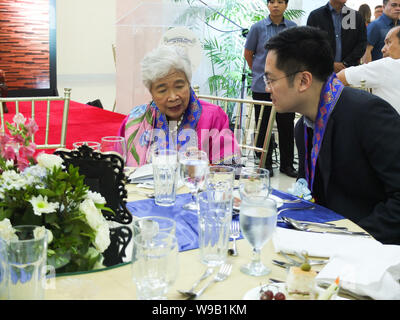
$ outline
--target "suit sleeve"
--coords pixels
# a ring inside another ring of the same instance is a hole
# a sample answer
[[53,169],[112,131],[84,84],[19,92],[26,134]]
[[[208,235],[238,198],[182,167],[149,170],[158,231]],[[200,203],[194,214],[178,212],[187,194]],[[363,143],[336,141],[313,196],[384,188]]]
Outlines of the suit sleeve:
[[307,26],[318,27],[319,27],[315,18],[315,14],[314,16],[313,12],[311,12],[307,20]]
[[366,50],[367,44],[367,33],[365,24],[361,16],[357,11],[356,16],[356,23],[357,23],[356,27],[358,31],[359,29],[358,36],[355,40],[356,44],[351,52],[345,57],[343,57],[343,61],[349,64],[350,65],[358,65],[360,60],[363,56]]
[[298,153],[298,179],[303,178],[305,178],[305,151],[304,134],[304,130],[303,117],[301,117],[297,122],[295,128],[295,140]]
[[365,106],[363,114],[358,117],[360,121],[356,124],[357,130],[360,134],[361,143],[369,162],[383,186],[386,197],[384,201],[377,203],[371,214],[358,222],[360,226],[368,230],[380,241],[384,243],[398,243],[400,239],[400,148],[399,140],[400,134],[400,117],[395,110],[387,103],[378,97],[373,105]]

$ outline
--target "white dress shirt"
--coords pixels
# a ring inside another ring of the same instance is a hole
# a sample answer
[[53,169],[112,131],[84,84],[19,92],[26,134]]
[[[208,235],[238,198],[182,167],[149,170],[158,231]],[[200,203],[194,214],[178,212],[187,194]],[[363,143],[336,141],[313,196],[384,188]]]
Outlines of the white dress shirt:
[[345,68],[345,75],[348,83],[353,86],[361,86],[361,81],[365,79],[365,84],[367,88],[372,88],[372,93],[380,97],[390,103],[397,111],[400,115],[400,59],[394,59],[387,57],[369,63],[354,67]]

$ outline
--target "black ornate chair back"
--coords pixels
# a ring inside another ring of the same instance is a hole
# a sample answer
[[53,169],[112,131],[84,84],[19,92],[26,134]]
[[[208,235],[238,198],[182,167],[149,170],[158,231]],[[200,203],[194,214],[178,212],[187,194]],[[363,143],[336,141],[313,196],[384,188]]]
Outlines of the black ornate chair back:
[[128,224],[132,222],[132,214],[127,210],[126,205],[127,192],[125,186],[124,163],[122,158],[117,153],[104,153],[98,152],[87,146],[83,145],[76,150],[61,149],[57,149],[54,153],[62,158],[67,167],[71,164],[79,169],[80,174],[85,176],[85,184],[89,186],[90,190],[101,194],[107,200],[107,206],[114,211],[114,215],[105,211],[103,213],[107,220],[114,221],[123,224]]
[[[127,192],[125,187],[124,162],[122,158],[116,153],[103,153],[95,151],[86,145],[83,145],[76,150],[58,149],[53,153],[63,158],[66,168],[71,164],[76,167],[79,167],[79,173],[85,176],[85,184],[89,186],[90,190],[101,194],[106,200],[107,206],[113,210],[114,214],[104,211],[103,214],[108,221],[113,221],[125,225],[132,223],[132,216],[126,207]],[[125,249],[132,237],[132,232],[128,226],[120,226],[110,229],[110,237],[111,243],[108,249],[103,254],[104,258],[103,265],[110,266],[117,264],[122,263],[125,256]]]

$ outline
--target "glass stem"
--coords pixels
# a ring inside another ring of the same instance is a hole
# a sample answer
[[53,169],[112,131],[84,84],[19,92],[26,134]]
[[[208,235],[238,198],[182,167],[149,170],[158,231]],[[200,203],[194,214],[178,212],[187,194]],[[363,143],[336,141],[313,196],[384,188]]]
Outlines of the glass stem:
[[254,248],[253,247],[252,263],[253,264],[259,264],[260,262],[260,249]]

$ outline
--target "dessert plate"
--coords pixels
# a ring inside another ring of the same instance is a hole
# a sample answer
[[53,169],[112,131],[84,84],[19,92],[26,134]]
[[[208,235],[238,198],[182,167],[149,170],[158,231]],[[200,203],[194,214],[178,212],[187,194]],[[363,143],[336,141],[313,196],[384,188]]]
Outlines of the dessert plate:
[[[286,300],[293,300],[287,293],[285,285],[285,283],[272,283],[270,284],[262,285],[254,288],[246,292],[242,299],[245,300],[260,300],[261,292],[261,288],[265,291],[267,290],[271,290],[275,296],[276,292],[280,292],[284,294],[286,298]],[[333,300],[349,300],[344,298],[337,296],[334,296]],[[325,290],[317,286],[317,292],[320,294]]]

